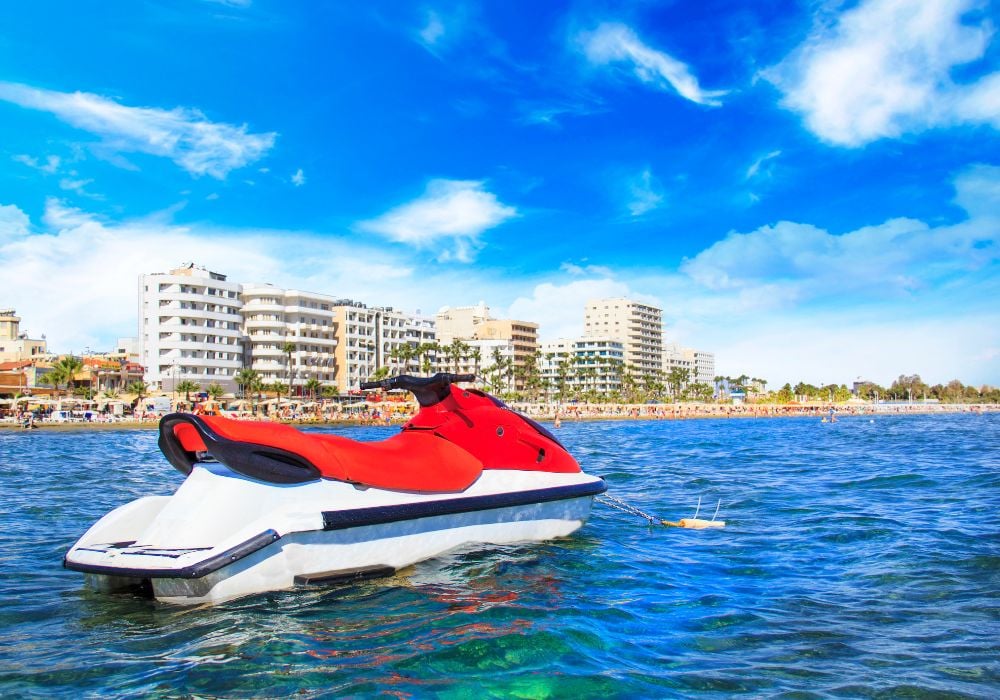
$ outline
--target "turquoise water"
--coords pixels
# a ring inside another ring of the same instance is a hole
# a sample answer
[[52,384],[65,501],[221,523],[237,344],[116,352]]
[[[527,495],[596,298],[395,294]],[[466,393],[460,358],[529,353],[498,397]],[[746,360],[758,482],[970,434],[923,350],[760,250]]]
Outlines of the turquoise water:
[[[634,517],[597,505],[589,524],[570,539],[535,545],[474,548],[415,566],[393,578],[336,588],[264,594],[217,607],[179,608],[132,597],[106,597],[83,590],[81,575],[62,569],[63,553],[90,524],[111,508],[142,494],[171,492],[180,476],[160,457],[153,432],[0,432],[0,696],[364,696],[386,694],[401,697],[725,697],[733,696],[1000,697],[1000,414],[926,417],[856,417],[825,425],[814,419],[567,423],[558,433],[588,471],[605,476],[613,494],[667,519],[691,516],[700,495],[709,517],[720,498],[724,531],[653,530]],[[385,437],[395,428],[337,430],[366,440]]]

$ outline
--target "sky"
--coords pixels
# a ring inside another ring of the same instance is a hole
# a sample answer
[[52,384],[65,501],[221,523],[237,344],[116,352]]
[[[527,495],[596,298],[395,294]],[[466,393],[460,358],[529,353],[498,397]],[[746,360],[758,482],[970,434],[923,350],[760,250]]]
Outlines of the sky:
[[772,388],[787,382],[848,383],[861,378],[887,384],[901,374],[920,374],[925,381],[1000,385],[1000,53],[998,2],[982,0],[729,1],[284,3],[278,0],[141,0],[58,2],[0,3],[0,307],[14,307],[31,337],[45,335],[53,352],[111,349],[116,338],[137,335],[137,277],[192,261],[242,282],[263,282],[426,314],[485,301],[496,317],[536,321],[543,341],[580,335],[588,298],[632,297],[663,309],[667,341],[715,353],[717,374],[764,377]]

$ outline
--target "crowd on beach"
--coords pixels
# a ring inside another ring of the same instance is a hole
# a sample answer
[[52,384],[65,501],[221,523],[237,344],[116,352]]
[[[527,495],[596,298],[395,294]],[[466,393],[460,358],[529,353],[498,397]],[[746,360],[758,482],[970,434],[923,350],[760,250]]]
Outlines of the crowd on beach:
[[[577,420],[673,420],[713,418],[820,417],[834,422],[838,416],[878,414],[978,413],[1000,411],[1000,406],[991,404],[892,403],[847,402],[849,403],[773,404],[753,403],[747,404],[674,403],[670,404],[513,403],[511,408],[532,418],[556,423]],[[377,403],[359,402],[346,406],[336,402],[290,402],[264,406],[241,406],[229,411],[216,404],[184,404],[172,406],[172,410],[210,415],[218,415],[239,420],[259,420],[303,424],[343,424],[376,425],[403,424],[417,411],[417,405],[411,402],[382,401]],[[102,409],[79,408],[71,411],[55,411],[50,407],[42,409],[18,408],[2,411],[0,425],[34,428],[43,425],[154,425],[166,412],[138,402],[131,411],[113,411],[106,406]]]

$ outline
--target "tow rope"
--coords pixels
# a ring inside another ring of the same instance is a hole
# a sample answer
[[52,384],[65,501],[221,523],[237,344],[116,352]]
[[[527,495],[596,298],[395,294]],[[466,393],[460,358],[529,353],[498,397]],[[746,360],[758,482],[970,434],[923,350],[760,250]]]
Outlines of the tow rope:
[[646,520],[652,525],[659,525],[692,529],[725,528],[725,521],[716,520],[721,504],[721,498],[717,504],[716,510],[711,520],[700,519],[696,516],[700,513],[701,501],[700,496],[695,513],[692,518],[683,518],[677,521],[669,521],[652,515],[620,499],[606,493],[595,497],[597,501],[612,508],[637,516]]

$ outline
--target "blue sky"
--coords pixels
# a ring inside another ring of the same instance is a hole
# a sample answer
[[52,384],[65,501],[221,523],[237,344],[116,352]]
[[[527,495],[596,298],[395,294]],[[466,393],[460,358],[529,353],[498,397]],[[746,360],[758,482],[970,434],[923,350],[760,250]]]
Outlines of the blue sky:
[[587,298],[628,295],[663,307],[669,340],[716,352],[718,373],[820,383],[918,373],[926,380],[1000,384],[1000,138],[1000,48],[997,3],[975,0],[824,2],[567,2],[287,3],[268,0],[91,2],[37,2],[0,5],[0,269],[5,271],[0,306],[14,306],[31,335],[45,334],[55,352],[109,347],[116,337],[136,335],[136,276],[193,261],[247,282],[262,281],[416,311],[486,301],[496,314],[538,321],[543,339],[579,334]]

